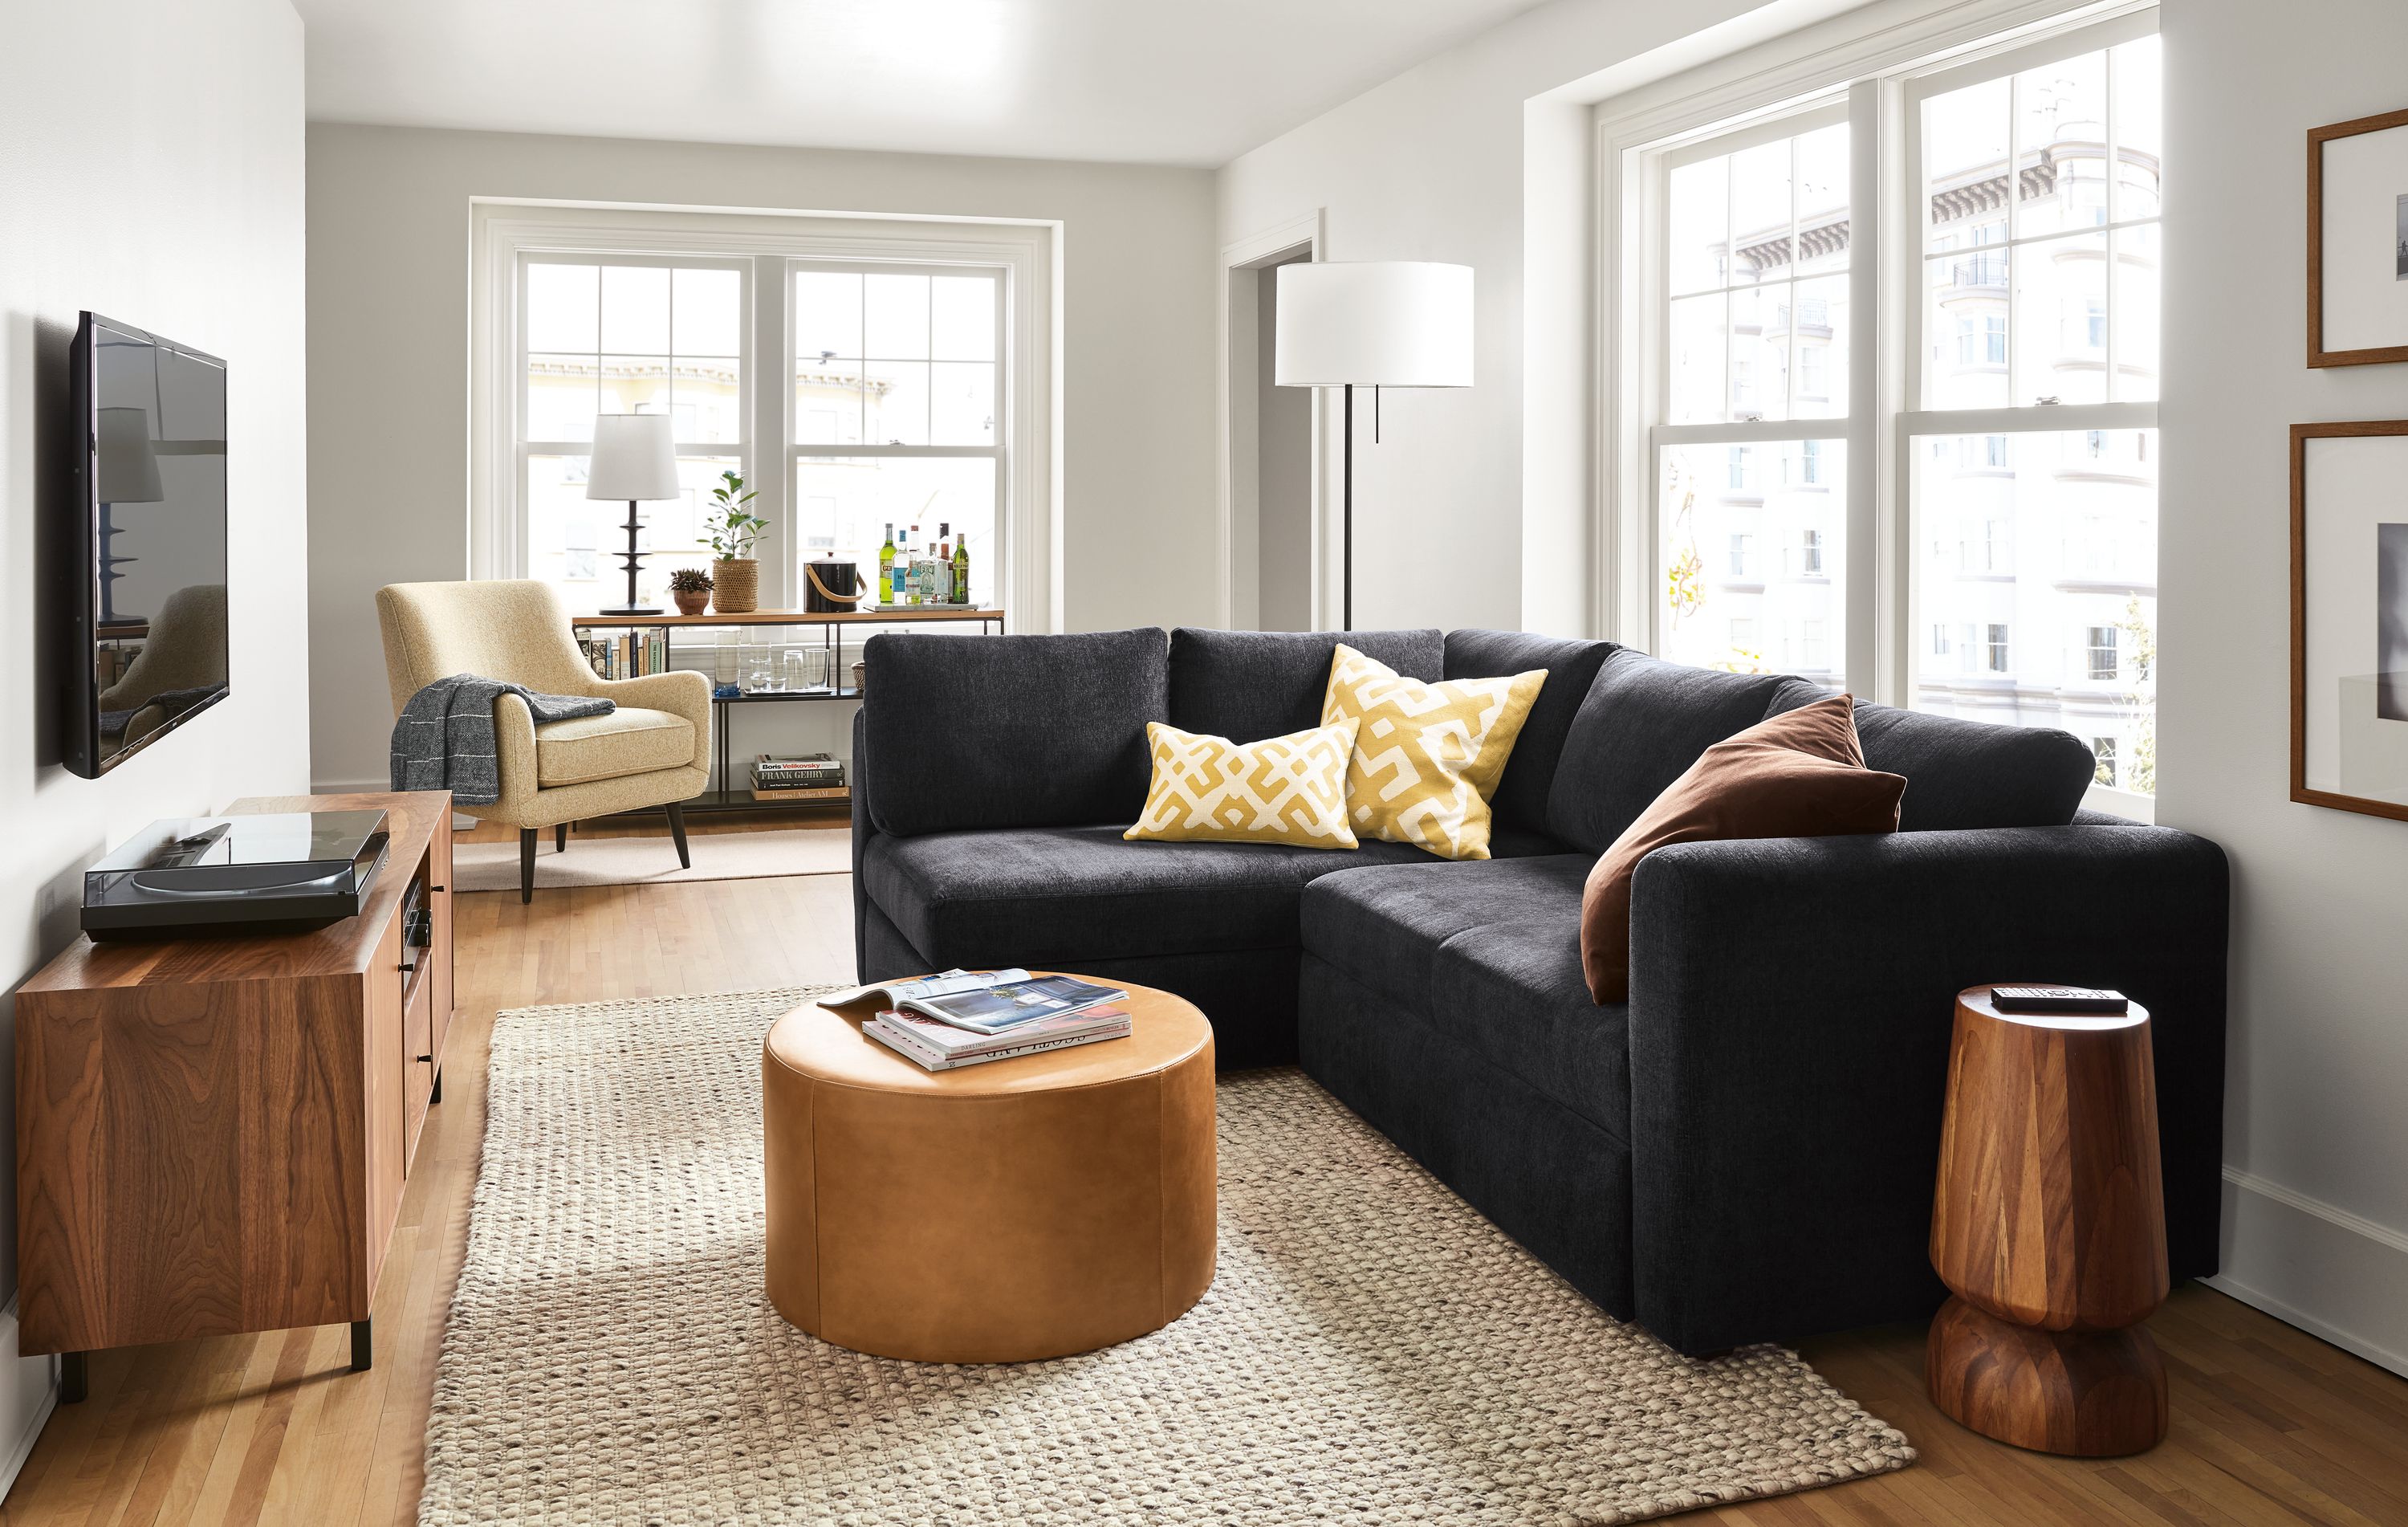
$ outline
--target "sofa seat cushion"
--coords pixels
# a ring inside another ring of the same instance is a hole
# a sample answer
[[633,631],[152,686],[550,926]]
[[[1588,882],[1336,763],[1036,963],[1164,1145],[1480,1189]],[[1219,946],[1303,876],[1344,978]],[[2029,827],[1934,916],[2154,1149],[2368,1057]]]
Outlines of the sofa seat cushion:
[[1437,862],[1418,849],[1372,842],[1347,852],[1256,843],[1124,842],[1120,827],[992,829],[869,840],[861,871],[868,895],[919,951],[944,965],[996,963],[1077,969],[1081,960],[1296,946],[1299,894],[1311,880],[1353,866]]
[[1456,864],[1360,869],[1317,880],[1303,896],[1301,923],[1305,950],[1387,1000],[1440,1033],[1627,1143],[1629,1111],[1627,1007],[1592,1001],[1581,963],[1580,921],[1584,879],[1595,859],[1584,853]]
[[607,714],[574,718],[538,726],[535,730],[538,787],[548,788],[609,779],[696,764],[695,727],[686,718],[662,711],[623,706]]

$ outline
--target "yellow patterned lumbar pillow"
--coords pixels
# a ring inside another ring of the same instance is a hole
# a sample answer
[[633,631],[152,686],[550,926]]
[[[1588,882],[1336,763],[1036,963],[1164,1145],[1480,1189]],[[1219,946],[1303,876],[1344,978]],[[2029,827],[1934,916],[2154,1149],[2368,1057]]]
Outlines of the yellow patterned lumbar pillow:
[[1359,844],[1346,819],[1346,772],[1357,732],[1356,723],[1351,720],[1242,745],[1218,736],[1192,734],[1155,721],[1147,726],[1153,771],[1148,799],[1138,822],[1124,833],[1126,840],[1250,842],[1330,849],[1354,849]]
[[1547,674],[1542,669],[1509,677],[1455,680],[1433,684],[1406,677],[1342,643],[1336,648],[1322,716],[1325,727],[1354,719],[1360,727],[1346,785],[1349,819],[1358,835],[1418,846],[1447,859],[1488,858],[1492,814],[1487,804]]

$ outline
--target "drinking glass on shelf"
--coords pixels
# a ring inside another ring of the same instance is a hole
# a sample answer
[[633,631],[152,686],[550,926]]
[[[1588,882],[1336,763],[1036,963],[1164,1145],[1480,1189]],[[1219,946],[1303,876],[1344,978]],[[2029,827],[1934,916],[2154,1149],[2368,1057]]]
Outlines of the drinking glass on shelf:
[[783,678],[782,688],[790,692],[808,692],[817,686],[811,676],[811,658],[816,655],[817,649],[798,647],[787,648],[783,655]]
[[746,693],[752,694],[775,692],[776,684],[772,651],[766,646],[747,647],[742,666],[746,674],[743,686]]

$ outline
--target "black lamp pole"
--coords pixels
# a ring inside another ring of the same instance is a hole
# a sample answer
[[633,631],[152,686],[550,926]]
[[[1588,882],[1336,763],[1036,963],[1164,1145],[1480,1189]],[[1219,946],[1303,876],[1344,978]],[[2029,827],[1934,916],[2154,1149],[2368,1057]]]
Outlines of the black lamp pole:
[[1342,556],[1343,583],[1341,629],[1352,632],[1353,627],[1352,469],[1353,383],[1343,385]]
[[653,614],[661,612],[657,607],[638,606],[638,578],[642,554],[638,550],[639,525],[636,500],[627,500],[628,514],[624,527],[627,537],[627,546],[623,557],[626,582],[626,598],[624,606],[602,610],[603,614]]

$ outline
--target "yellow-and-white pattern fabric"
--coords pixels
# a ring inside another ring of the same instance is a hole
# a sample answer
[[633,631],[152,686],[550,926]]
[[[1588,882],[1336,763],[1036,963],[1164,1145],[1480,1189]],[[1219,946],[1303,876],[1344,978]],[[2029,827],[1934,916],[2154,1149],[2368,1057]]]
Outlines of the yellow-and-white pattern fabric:
[[1547,674],[1543,669],[1508,677],[1455,680],[1433,684],[1401,676],[1377,660],[1341,643],[1335,651],[1322,717],[1325,727],[1352,719],[1360,725],[1346,786],[1349,819],[1357,835],[1415,845],[1447,859],[1487,859],[1492,823],[1488,801]]
[[1357,731],[1357,723],[1348,718],[1333,725],[1245,744],[1216,736],[1189,733],[1156,721],[1147,724],[1152,772],[1148,798],[1139,820],[1123,834],[1125,840],[1268,843],[1323,849],[1354,849],[1359,842],[1348,825],[1346,775]]

